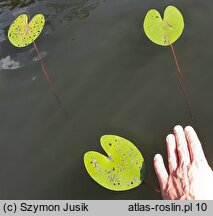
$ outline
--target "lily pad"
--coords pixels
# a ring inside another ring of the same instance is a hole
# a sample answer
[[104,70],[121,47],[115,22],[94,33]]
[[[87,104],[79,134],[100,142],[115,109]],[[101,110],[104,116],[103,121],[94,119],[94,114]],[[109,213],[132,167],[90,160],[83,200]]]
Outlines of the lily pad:
[[45,19],[43,15],[41,14],[36,14],[28,24],[28,18],[27,14],[21,14],[21,15],[17,17],[11,25],[8,32],[8,37],[10,41],[14,46],[19,47],[24,47],[34,42],[38,36],[39,36],[43,29],[45,23]]
[[181,35],[183,31],[184,27],[184,21],[183,17],[181,13],[176,7],[172,6],[168,6],[165,10],[163,19],[158,11],[154,9],[149,10],[146,15],[144,21],[144,30],[148,38],[153,42],[159,45],[166,46],[167,46],[175,42]]
[[113,135],[105,135],[100,138],[101,145],[107,154],[107,156],[100,153],[94,151],[90,151],[84,154],[84,163],[87,171],[92,178],[98,183],[104,187],[111,190],[118,191],[128,190],[137,187],[142,182],[144,175],[145,169],[144,160],[142,155],[139,150],[135,146],[135,145],[128,140],[119,136]]

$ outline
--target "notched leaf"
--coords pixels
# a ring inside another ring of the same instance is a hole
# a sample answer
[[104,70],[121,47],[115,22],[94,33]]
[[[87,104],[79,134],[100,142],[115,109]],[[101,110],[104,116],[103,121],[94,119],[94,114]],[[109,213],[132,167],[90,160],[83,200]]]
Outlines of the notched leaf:
[[44,28],[45,20],[44,16],[42,14],[38,14],[34,16],[30,22],[29,24],[28,22],[28,18],[27,14],[21,14],[21,15],[17,17],[11,25],[8,31],[8,36],[9,40],[14,46],[19,47],[24,47],[30,44],[34,41],[35,41],[38,36],[39,36],[43,29]]
[[118,136],[114,135],[105,135],[101,137],[101,144],[108,156],[99,153],[94,151],[88,151],[84,156],[84,163],[87,171],[92,178],[98,183],[104,187],[108,189],[117,191],[128,190],[138,186],[143,180],[142,176],[144,175],[145,169],[141,170],[142,167],[144,167],[144,160],[142,155],[138,149],[128,140]]
[[158,11],[154,9],[149,10],[147,13],[144,20],[144,29],[145,33],[150,40],[158,45],[167,46],[175,42],[181,35],[183,31],[184,27],[184,21],[183,17],[181,13],[176,7],[172,6],[168,6],[165,10],[163,19]]

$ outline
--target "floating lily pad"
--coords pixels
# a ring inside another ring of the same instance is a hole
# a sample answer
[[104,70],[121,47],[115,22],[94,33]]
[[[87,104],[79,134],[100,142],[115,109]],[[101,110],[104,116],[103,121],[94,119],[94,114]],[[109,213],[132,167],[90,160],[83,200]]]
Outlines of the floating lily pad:
[[111,190],[118,191],[128,190],[137,187],[142,182],[144,175],[145,170],[144,161],[143,157],[139,150],[128,140],[118,136],[114,135],[105,135],[100,138],[101,145],[107,154],[107,156],[100,153],[94,151],[90,151],[84,154],[84,163],[87,171],[92,178],[98,183],[104,187]]
[[21,15],[17,17],[11,25],[8,32],[8,37],[10,41],[14,46],[19,47],[24,47],[30,44],[35,41],[35,39],[39,36],[43,29],[45,23],[45,19],[43,15],[42,14],[38,14],[34,16],[30,22],[29,24],[28,22],[28,18],[27,14],[21,14]]
[[165,10],[163,19],[158,11],[154,9],[151,9],[146,15],[144,21],[144,30],[148,38],[153,42],[159,45],[166,46],[167,46],[175,42],[181,35],[183,31],[184,27],[184,22],[183,17],[181,13],[176,7],[172,6],[168,6]]

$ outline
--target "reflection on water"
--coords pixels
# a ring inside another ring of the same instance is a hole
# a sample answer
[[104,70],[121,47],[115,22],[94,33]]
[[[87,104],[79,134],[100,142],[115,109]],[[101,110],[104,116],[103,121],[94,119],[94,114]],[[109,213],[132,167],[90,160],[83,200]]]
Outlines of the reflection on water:
[[[35,56],[34,50],[35,49],[31,48],[23,52],[17,53],[16,54],[11,56],[12,55],[8,55],[5,57],[1,57],[0,60],[0,71],[1,69],[8,70],[14,70],[23,67],[32,62],[40,61],[38,56]],[[44,57],[48,54],[44,51],[42,51],[40,52],[41,58],[46,58]]]
[[[87,1],[89,0],[75,0],[73,1],[63,1],[52,3],[54,2],[49,3],[50,8],[52,9],[50,14],[52,14],[53,15],[48,15],[51,21],[52,20],[57,19],[57,22],[61,23],[65,23],[68,22],[74,18],[76,18],[80,20],[82,20],[89,16],[90,12],[96,8],[99,4],[99,0]],[[55,16],[57,13],[57,17]]]
[[12,57],[8,56],[7,57],[0,59],[0,69],[13,69],[11,70],[17,69],[21,67],[22,67],[22,64],[21,66],[19,61],[16,61],[10,58]]
[[[158,184],[153,169],[153,157],[155,153],[160,152],[166,157],[165,138],[175,124],[188,125],[190,121],[176,76],[174,63],[169,49],[157,46],[148,40],[141,28],[141,20],[149,9],[154,7],[163,11],[168,4],[173,4],[183,12],[186,22],[186,27],[182,36],[175,45],[192,101],[193,109],[204,139],[204,148],[208,159],[212,163],[213,139],[211,135],[213,128],[213,104],[212,99],[213,85],[212,60],[213,32],[206,23],[213,18],[213,7],[212,0],[201,1],[197,0],[190,1],[180,0],[163,1],[155,0],[109,0],[105,1],[93,0],[9,0],[0,2],[0,199],[147,199],[160,198],[160,195],[155,193],[143,185],[133,190],[122,193],[117,193],[106,190],[94,182],[87,173],[83,164],[83,155],[86,151],[93,150],[102,152],[98,139],[104,134],[116,134],[131,140],[143,153],[146,165],[145,181],[151,184]],[[24,12],[28,13],[31,17],[37,13],[43,13],[47,20],[46,26],[37,43],[44,59],[45,65],[54,81],[55,86],[63,100],[63,104],[71,116],[71,122],[65,118],[53,96],[42,73],[35,50],[30,46],[22,49],[12,46],[6,38],[8,28],[10,24],[19,14]]]

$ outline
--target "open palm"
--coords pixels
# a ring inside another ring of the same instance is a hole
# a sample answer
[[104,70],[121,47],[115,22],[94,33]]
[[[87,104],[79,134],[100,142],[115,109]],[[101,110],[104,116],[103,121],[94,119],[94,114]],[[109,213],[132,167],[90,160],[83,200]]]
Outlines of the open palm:
[[180,126],[176,126],[174,129],[174,134],[169,134],[166,139],[167,144],[168,160],[169,174],[167,171],[164,164],[162,156],[159,154],[155,155],[154,160],[154,165],[155,171],[159,181],[161,190],[162,197],[165,199],[188,200],[213,200],[213,172],[208,163],[206,159],[200,142],[197,135],[192,127],[188,126],[184,129]]

